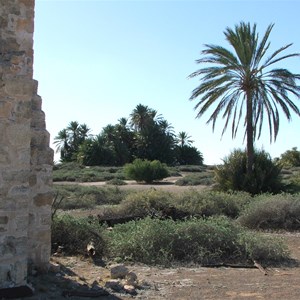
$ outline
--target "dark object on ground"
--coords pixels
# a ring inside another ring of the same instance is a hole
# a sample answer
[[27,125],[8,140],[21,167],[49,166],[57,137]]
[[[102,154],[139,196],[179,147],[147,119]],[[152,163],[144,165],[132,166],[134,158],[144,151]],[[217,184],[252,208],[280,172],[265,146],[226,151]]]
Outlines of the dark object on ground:
[[103,217],[99,215],[97,215],[98,219],[100,225],[102,225],[106,223],[108,227],[112,227],[117,224],[123,224],[130,221],[136,221],[142,218],[143,217],[137,216],[119,216],[113,217],[111,216],[107,217]]
[[170,218],[175,221],[181,221],[186,219],[187,218],[191,217],[191,214],[185,211],[179,209],[173,206],[169,206],[169,207],[164,208],[159,212],[160,218],[161,219],[166,219]]
[[[62,292],[62,296],[65,297],[70,297],[74,296],[81,297],[88,297],[92,298],[95,297],[95,298],[99,297],[106,296],[110,295],[109,292],[103,289],[99,289],[101,290],[94,291],[88,290],[89,291],[79,290],[66,290]],[[115,298],[118,299],[120,298]]]
[[33,290],[30,286],[26,285],[17,287],[10,288],[6,288],[0,289],[0,299],[11,299],[27,297],[33,296]]
[[130,221],[137,221],[144,218],[148,217],[162,219],[167,219],[169,218],[175,221],[181,220],[185,220],[187,218],[191,217],[190,213],[181,210],[173,206],[169,206],[171,207],[166,207],[159,210],[155,210],[151,211],[152,212],[148,214],[143,216],[139,215],[121,216],[106,216],[108,217],[97,215],[98,220],[100,225],[107,224],[107,226],[112,227],[117,224],[123,224]]

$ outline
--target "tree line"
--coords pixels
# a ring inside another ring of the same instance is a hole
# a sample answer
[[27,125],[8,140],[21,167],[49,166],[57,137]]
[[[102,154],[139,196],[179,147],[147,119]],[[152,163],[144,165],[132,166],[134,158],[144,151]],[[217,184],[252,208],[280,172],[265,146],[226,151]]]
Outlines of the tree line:
[[193,141],[187,132],[183,131],[176,134],[172,125],[153,109],[139,103],[133,110],[128,118],[120,118],[115,125],[110,124],[104,127],[100,133],[94,136],[90,134],[91,130],[86,124],[80,124],[76,121],[71,121],[67,127],[59,131],[55,139],[56,151],[60,153],[60,158],[61,162],[78,162],[84,165],[91,166],[98,165],[121,166],[127,163],[130,163],[137,158],[151,160],[158,160],[169,165],[199,165],[203,164],[203,155],[196,147],[192,146]]

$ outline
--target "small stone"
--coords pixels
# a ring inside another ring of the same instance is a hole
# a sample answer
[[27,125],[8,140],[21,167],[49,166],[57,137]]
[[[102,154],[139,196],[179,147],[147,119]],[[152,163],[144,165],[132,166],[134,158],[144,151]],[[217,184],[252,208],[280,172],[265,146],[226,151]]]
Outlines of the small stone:
[[111,277],[112,279],[125,278],[125,277],[129,272],[128,268],[126,267],[122,264],[120,264],[112,266],[110,271],[111,273]]
[[130,272],[126,275],[125,280],[126,278],[126,284],[129,285],[136,286],[137,280],[137,276],[134,272]]
[[115,291],[119,292],[123,290],[123,287],[119,281],[115,279],[111,279],[113,280],[110,280],[105,283],[105,287],[108,288],[109,288]]
[[54,273],[58,273],[60,270],[60,265],[56,263],[50,262],[49,268],[49,272]]
[[123,289],[124,289],[125,292],[131,295],[136,295],[137,293],[134,286],[132,285],[124,285]]

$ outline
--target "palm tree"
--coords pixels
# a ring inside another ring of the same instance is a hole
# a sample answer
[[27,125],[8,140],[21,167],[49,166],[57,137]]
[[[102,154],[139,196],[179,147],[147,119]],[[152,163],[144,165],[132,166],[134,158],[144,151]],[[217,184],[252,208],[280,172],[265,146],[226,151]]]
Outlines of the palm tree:
[[[290,98],[292,96],[300,97],[300,88],[295,82],[300,79],[300,74],[294,74],[283,68],[270,69],[274,64],[291,57],[298,57],[300,53],[284,54],[281,53],[293,44],[286,45],[273,52],[269,57],[265,58],[267,51],[271,45],[268,39],[274,24],[269,25],[262,39],[259,41],[255,23],[251,28],[250,23],[241,22],[234,30],[227,28],[224,32],[226,39],[233,48],[234,53],[223,47],[215,45],[205,45],[206,48],[202,51],[203,58],[199,58],[196,62],[205,66],[188,76],[192,78],[201,75],[200,85],[193,90],[190,100],[199,99],[195,107],[198,111],[197,118],[201,117],[214,103],[216,106],[207,123],[211,122],[214,129],[217,118],[223,112],[222,117],[226,119],[222,135],[226,130],[228,123],[232,118],[232,137],[235,137],[242,118],[247,138],[247,174],[252,174],[254,155],[254,140],[260,137],[264,116],[267,115],[270,134],[270,142],[277,137],[279,126],[279,107],[283,112],[287,119],[291,119],[290,109],[299,116],[300,110]],[[244,115],[244,106],[247,110]]]
[[177,141],[182,149],[184,145],[188,146],[192,146],[191,145],[194,141],[190,139],[192,137],[190,136],[189,136],[187,132],[181,131],[183,132],[179,132],[177,136]]
[[157,117],[157,111],[152,109],[147,106],[140,104],[138,104],[135,109],[134,109],[130,115],[130,123],[133,128],[137,131],[142,131],[148,127],[154,124],[155,120],[160,118],[159,114]]
[[60,152],[61,160],[63,161],[67,159],[70,148],[69,141],[69,137],[68,133],[66,129],[62,129],[64,130],[60,130],[57,135],[54,139],[54,143],[56,146],[56,153]]

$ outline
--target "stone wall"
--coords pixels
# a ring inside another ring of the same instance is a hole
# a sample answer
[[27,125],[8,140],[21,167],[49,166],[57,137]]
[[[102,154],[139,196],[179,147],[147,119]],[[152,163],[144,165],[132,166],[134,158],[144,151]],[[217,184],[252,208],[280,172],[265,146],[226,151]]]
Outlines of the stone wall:
[[0,288],[19,286],[25,284],[28,271],[28,266],[43,270],[48,266],[50,254],[50,235],[52,191],[52,173],[53,151],[49,147],[49,135],[46,130],[44,113],[41,109],[41,99],[37,93],[38,83],[33,78],[33,42],[34,20],[34,0],[0,0]]

